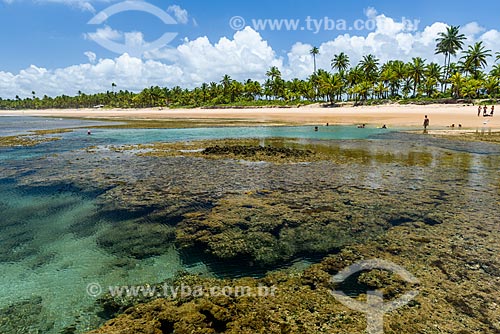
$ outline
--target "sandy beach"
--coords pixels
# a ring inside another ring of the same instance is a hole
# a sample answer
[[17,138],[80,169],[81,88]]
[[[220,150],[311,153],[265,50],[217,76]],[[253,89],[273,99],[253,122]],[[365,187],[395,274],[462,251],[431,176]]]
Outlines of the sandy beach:
[[496,115],[492,117],[477,117],[477,106],[467,105],[385,105],[377,106],[323,108],[316,106],[306,106],[298,108],[259,108],[237,109],[160,109],[156,108],[146,109],[102,109],[30,110],[0,111],[0,115],[67,117],[90,118],[136,119],[144,120],[151,119],[162,119],[187,120],[191,119],[210,120],[224,119],[238,122],[281,124],[327,124],[360,124],[364,123],[370,126],[381,126],[385,124],[389,127],[393,126],[404,127],[421,127],[425,114],[430,118],[430,129],[443,130],[455,123],[455,131],[461,123],[463,130],[474,130],[485,127],[493,129],[500,129],[500,117]]

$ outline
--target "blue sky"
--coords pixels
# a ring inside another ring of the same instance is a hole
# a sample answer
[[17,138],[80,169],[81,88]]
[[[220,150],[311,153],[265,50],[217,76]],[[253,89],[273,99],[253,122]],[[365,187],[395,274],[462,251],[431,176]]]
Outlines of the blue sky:
[[[319,60],[320,66],[326,67],[333,54],[344,51],[350,54],[353,62],[359,58],[357,47],[374,54],[383,60],[387,58],[411,58],[412,54],[420,55],[429,60],[439,61],[433,54],[433,45],[429,42],[444,26],[437,23],[463,26],[471,43],[482,38],[485,32],[490,40],[489,48],[498,52],[500,47],[494,41],[499,28],[500,1],[450,1],[422,0],[417,2],[395,1],[332,1],[318,0],[296,1],[194,1],[182,0],[172,1],[148,0],[147,2],[169,13],[180,24],[166,26],[160,19],[148,13],[133,11],[123,12],[110,17],[101,25],[89,25],[88,21],[101,11],[121,0],[0,0],[0,97],[11,97],[15,89],[25,92],[35,90],[52,95],[63,93],[73,95],[78,82],[58,83],[72,76],[81,75],[82,90],[90,92],[105,90],[110,80],[119,81],[124,89],[138,90],[142,84],[194,86],[203,81],[217,80],[226,65],[229,74],[238,79],[249,77],[260,79],[268,66],[276,65],[289,77],[305,77],[309,70],[307,48],[313,45],[320,47],[323,52]],[[306,29],[295,31],[273,31],[269,29],[257,29],[253,24],[252,19],[299,19],[302,28],[307,17],[318,21],[326,17],[337,22],[344,19],[349,27],[357,20],[375,20],[380,25],[388,22],[391,27],[385,30],[378,26],[376,30],[342,31],[324,29],[324,24],[316,33]],[[165,48],[130,58],[125,55],[107,50],[93,40],[96,32],[123,42],[127,32],[141,33],[132,36],[137,43],[152,42],[167,32],[179,33]],[[229,22],[233,16],[241,16],[248,26],[237,37]],[[401,23],[403,18],[419,21],[415,29],[391,28],[393,24]],[[387,40],[387,49],[394,47],[394,54],[376,47]],[[142,76],[149,75],[145,81],[142,77],[134,84],[127,82],[137,79],[139,67]],[[212,64],[200,64],[200,58],[207,58]],[[219,43],[222,37],[227,39],[227,45]],[[240,63],[232,61],[234,57],[241,58]],[[158,73],[163,73],[165,78],[159,78]],[[225,59],[223,50],[229,50]]]

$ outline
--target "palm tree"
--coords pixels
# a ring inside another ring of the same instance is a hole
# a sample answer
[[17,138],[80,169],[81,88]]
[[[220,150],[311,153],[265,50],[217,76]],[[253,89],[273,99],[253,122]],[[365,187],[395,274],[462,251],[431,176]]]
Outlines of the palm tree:
[[426,79],[425,82],[425,89],[427,97],[432,97],[436,92],[437,94],[436,87],[438,83],[441,79],[441,66],[436,63],[432,62],[425,67],[425,72],[424,74]]
[[319,79],[320,95],[326,95],[330,103],[333,103],[335,96],[340,96],[343,88],[343,84],[342,77],[338,74],[333,74],[323,71],[319,75]]
[[295,78],[290,81],[289,81],[287,85],[288,89],[292,95],[295,100],[299,100],[304,95],[304,81],[301,80],[297,78]]
[[333,70],[337,69],[339,73],[343,73],[348,69],[350,61],[348,55],[346,55],[343,51],[339,54],[334,56],[334,57],[331,62],[331,66]]
[[491,57],[490,50],[486,50],[481,41],[480,42],[476,42],[473,46],[469,46],[467,51],[464,52],[464,56],[462,58],[465,66],[471,69],[474,78],[478,78],[478,71],[482,68],[487,67],[487,62],[486,58]]
[[441,76],[442,69],[440,65],[436,63],[432,62],[433,63],[428,64],[425,69],[425,76],[428,78],[433,78],[439,81],[440,80],[442,75]]
[[496,77],[496,78],[500,79],[500,64],[495,64],[490,72],[490,76]]
[[365,79],[368,81],[372,82],[372,83],[376,81],[378,74],[378,69],[379,61],[373,54],[369,54],[362,57],[364,58],[360,61],[359,65],[364,72],[365,74]]
[[454,75],[450,77],[450,81],[452,85],[451,91],[452,89],[452,95],[456,98],[460,98],[461,96],[462,87],[463,87],[465,81],[461,74],[458,72],[454,74]]
[[486,90],[487,94],[491,97],[496,97],[498,94],[500,87],[499,88],[500,81],[498,77],[490,75],[487,79],[486,81],[485,79],[484,87]]
[[[354,87],[361,82],[362,82],[364,76],[363,69],[358,65],[357,67],[351,68],[347,75],[347,83],[350,88]],[[353,93],[352,89],[350,93]]]
[[408,73],[413,82],[413,97],[416,97],[417,87],[421,82],[425,74],[425,60],[424,60],[420,57],[414,57],[408,67]]
[[208,86],[208,85],[205,81],[200,87],[200,88],[202,95],[202,100],[204,104],[206,101]]
[[226,76],[225,74],[220,82],[221,83],[223,88],[223,93],[225,99],[228,95],[229,90],[232,82],[233,81],[230,76],[226,74]]
[[269,78],[269,80],[265,82],[267,86],[271,92],[275,99],[276,98],[283,95],[284,95],[284,82],[281,77],[281,73],[277,66],[273,66],[266,72],[266,76],[270,77]]
[[312,73],[316,73],[316,55],[318,55],[320,53],[318,48],[314,46],[310,51],[310,53],[313,57],[314,68],[314,72]]
[[444,84],[443,90],[446,91],[447,81],[449,77],[449,68],[451,60],[451,56],[455,56],[457,52],[463,49],[464,40],[466,39],[465,35],[459,34],[460,26],[448,26],[446,32],[439,33],[439,37],[436,39],[437,45],[436,44],[435,54],[443,54],[445,58],[444,67],[445,71],[443,80]]
[[266,72],[266,76],[267,76],[273,81],[279,78],[281,78],[281,73],[277,66],[273,66]]

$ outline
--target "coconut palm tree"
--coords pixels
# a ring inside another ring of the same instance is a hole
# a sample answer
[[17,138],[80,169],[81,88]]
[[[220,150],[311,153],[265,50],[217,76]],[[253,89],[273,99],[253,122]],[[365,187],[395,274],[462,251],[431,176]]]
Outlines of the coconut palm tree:
[[266,76],[270,77],[269,78],[269,79],[270,80],[266,81],[266,84],[274,96],[274,98],[284,95],[284,82],[282,78],[281,77],[281,73],[277,66],[273,66],[266,72]]
[[360,68],[364,71],[365,77],[366,80],[372,83],[376,81],[378,74],[378,69],[379,61],[373,54],[369,54],[364,56],[363,57],[359,64]]
[[473,46],[471,45],[469,46],[467,51],[464,52],[464,56],[462,58],[463,62],[466,67],[471,69],[474,78],[478,78],[479,74],[478,73],[479,70],[487,66],[487,62],[486,58],[491,57],[490,50],[485,49],[481,40],[480,42],[476,42]]
[[499,88],[500,83],[500,79],[498,77],[490,75],[485,81],[484,84],[484,88],[486,89],[486,93],[491,97],[496,97],[498,94],[500,87]]
[[267,76],[273,81],[279,78],[281,78],[281,73],[277,66],[273,66],[266,72],[266,76]]
[[318,55],[320,53],[318,48],[314,46],[310,51],[310,53],[313,57],[314,71],[313,73],[316,73],[317,69],[316,64],[316,55]]
[[432,62],[425,66],[425,77],[430,78],[428,77],[436,79],[438,81],[441,79],[442,75],[442,68],[439,64]]
[[417,88],[423,79],[425,75],[425,60],[424,60],[420,57],[414,57],[408,67],[408,73],[413,83],[413,97],[415,97],[417,92]]
[[459,33],[460,31],[460,26],[449,26],[446,31],[438,34],[439,37],[436,39],[437,45],[436,44],[435,54],[443,54],[445,58],[444,67],[444,74],[443,83],[444,81],[443,91],[446,91],[447,81],[449,77],[449,69],[451,61],[451,56],[455,56],[457,52],[463,49],[464,40],[466,39],[465,35]]
[[464,76],[463,78],[461,74],[461,73],[458,72],[456,73],[450,77],[450,81],[452,85],[452,95],[456,98],[460,98],[462,93],[462,88],[465,82]]
[[224,75],[220,82],[221,84],[222,85],[224,98],[226,98],[228,95],[231,84],[233,80],[232,79],[227,73],[226,75]]
[[437,91],[436,92],[436,87],[439,82],[441,79],[441,70],[442,70],[441,66],[436,63],[433,62],[427,65],[426,64],[424,75],[426,79],[424,84],[427,97],[432,97]]
[[349,61],[349,56],[343,52],[342,52],[338,54],[334,56],[334,57],[331,61],[331,66],[334,71],[336,68],[339,73],[344,73],[349,67],[350,59]]
[[496,78],[500,79],[500,64],[495,64],[490,72],[490,76],[496,77]]

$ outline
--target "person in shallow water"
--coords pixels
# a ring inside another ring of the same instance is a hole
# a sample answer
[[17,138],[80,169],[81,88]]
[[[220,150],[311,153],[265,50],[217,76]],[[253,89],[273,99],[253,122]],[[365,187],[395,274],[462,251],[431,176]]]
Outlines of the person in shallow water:
[[87,135],[91,135],[91,131],[90,128],[87,132]]
[[424,128],[424,130],[426,130],[430,123],[430,121],[427,115],[425,115],[423,124]]

